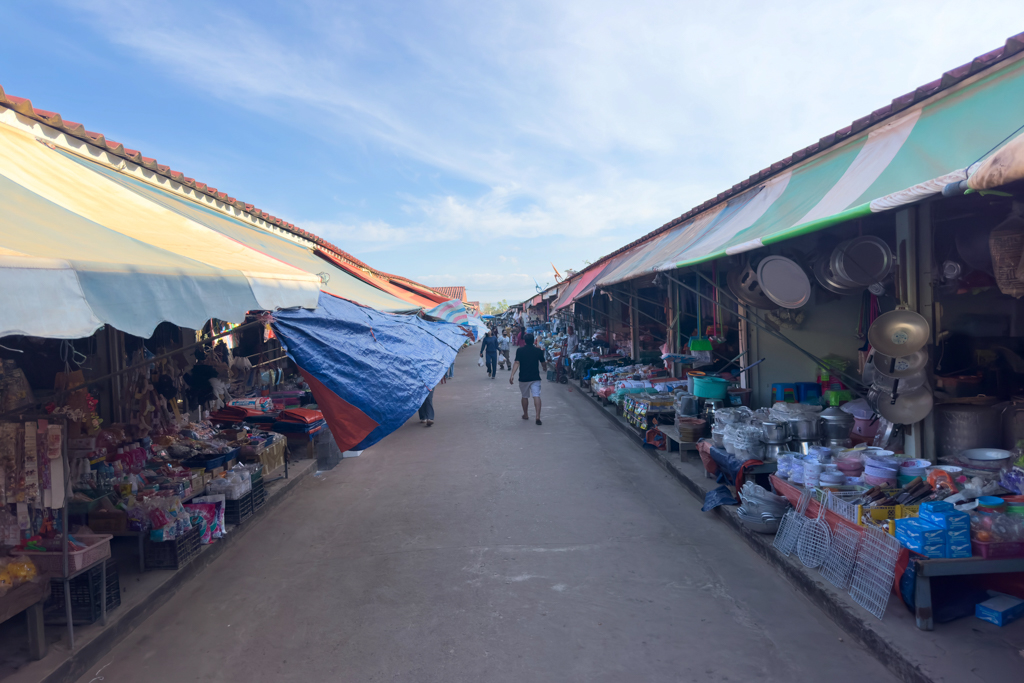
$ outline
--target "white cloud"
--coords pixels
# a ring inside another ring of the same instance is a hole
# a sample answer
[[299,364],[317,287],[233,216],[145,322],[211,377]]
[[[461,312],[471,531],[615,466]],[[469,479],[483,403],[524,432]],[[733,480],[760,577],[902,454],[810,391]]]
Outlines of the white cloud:
[[[436,168],[483,190],[455,192],[430,189],[414,195],[394,193],[407,218],[387,223],[372,215],[324,216],[312,203],[308,215],[285,217],[345,247],[413,253],[421,242],[475,243],[493,238],[559,236],[586,238],[572,260],[593,259],[655,228],[781,158],[1004,41],[1019,10],[1017,1],[974,2],[966,22],[963,3],[950,0],[799,2],[726,2],[699,4],[657,0],[629,3],[595,0],[495,2],[477,6],[451,2],[343,4],[318,0],[290,3],[280,22],[269,21],[260,5],[159,4],[96,0],[68,6],[90,17],[99,31],[189,86],[287,123],[281,135],[314,135],[331,146],[342,136]],[[513,270],[547,273],[543,257],[522,265],[499,260],[494,266],[514,278]]]

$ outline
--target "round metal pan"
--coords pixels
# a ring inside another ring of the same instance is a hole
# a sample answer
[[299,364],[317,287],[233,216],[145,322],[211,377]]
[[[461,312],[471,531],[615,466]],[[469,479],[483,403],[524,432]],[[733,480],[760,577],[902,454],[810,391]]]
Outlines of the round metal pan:
[[891,357],[907,357],[921,349],[927,344],[930,333],[929,323],[919,314],[910,310],[898,309],[879,316],[868,329],[868,341],[875,350]]
[[770,255],[760,261],[757,271],[757,278],[762,292],[777,305],[789,309],[797,309],[803,306],[809,301],[811,290],[809,278],[801,266],[791,259],[777,255]]
[[925,370],[928,360],[928,353],[922,349],[912,354],[899,357],[890,357],[876,350],[872,351],[872,362],[878,373],[887,377],[902,378],[917,374]]
[[893,255],[888,245],[880,238],[873,236],[861,236],[842,243],[834,249],[830,260],[833,272],[839,279],[840,284],[846,281],[866,287],[882,280],[889,274],[893,263]]
[[844,286],[838,283],[831,270],[830,260],[827,256],[823,256],[816,259],[812,267],[812,271],[818,283],[825,289],[833,293],[840,295],[853,295],[861,292],[864,288],[855,286]]
[[877,399],[877,411],[887,420],[896,424],[913,424],[923,419],[931,412],[933,405],[933,399],[931,389],[926,385],[915,390],[899,394],[894,404],[889,395],[881,394]]

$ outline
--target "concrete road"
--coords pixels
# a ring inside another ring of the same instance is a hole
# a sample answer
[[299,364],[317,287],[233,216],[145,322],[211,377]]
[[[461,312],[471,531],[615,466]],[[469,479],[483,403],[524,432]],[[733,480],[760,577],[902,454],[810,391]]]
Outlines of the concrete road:
[[502,371],[496,381],[486,378],[472,349],[461,353],[454,379],[436,391],[437,424],[427,429],[414,420],[373,448],[300,486],[271,515],[103,659],[82,681],[178,683],[185,681],[479,683],[781,681],[893,681],[890,674],[748,548],[601,415],[565,385],[543,383],[543,426],[520,419],[519,394]]

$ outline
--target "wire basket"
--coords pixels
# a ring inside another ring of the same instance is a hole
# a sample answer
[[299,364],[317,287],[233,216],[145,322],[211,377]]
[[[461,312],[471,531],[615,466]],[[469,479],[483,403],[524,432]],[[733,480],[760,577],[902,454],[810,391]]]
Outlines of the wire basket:
[[857,552],[861,539],[861,533],[857,530],[842,524],[838,524],[829,554],[821,569],[822,574],[832,585],[844,591],[849,588],[857,556]]
[[895,577],[895,566],[900,552],[901,546],[895,538],[880,530],[870,527],[864,527],[861,544],[857,556],[849,593],[854,600],[878,619],[882,619],[891,593],[893,589]]
[[854,523],[858,522],[857,513],[857,505],[853,502],[862,498],[863,492],[859,491],[825,491],[825,504],[828,510]]

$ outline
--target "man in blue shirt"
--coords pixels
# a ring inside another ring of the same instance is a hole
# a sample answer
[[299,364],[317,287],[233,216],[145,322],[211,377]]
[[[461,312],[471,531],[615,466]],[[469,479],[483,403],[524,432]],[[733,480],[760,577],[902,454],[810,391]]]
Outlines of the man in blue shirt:
[[482,342],[480,356],[484,357],[486,353],[486,366],[488,374],[491,379],[495,378],[497,367],[498,339],[489,331],[485,336]]

